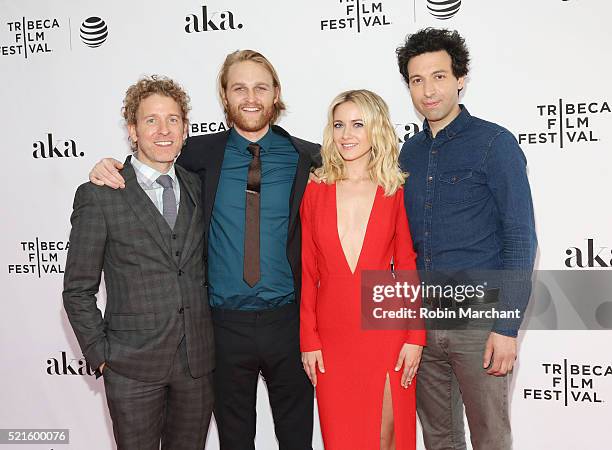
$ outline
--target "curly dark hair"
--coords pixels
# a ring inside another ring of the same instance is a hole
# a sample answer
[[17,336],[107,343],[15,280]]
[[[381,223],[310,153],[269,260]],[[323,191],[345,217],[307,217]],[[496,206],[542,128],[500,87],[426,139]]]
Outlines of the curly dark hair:
[[450,55],[453,75],[457,78],[467,75],[470,61],[469,52],[466,46],[465,41],[457,31],[451,31],[447,29],[426,28],[407,36],[404,44],[396,49],[399,70],[407,84],[409,77],[407,65],[410,59],[421,54],[430,52],[445,51]]
[[168,77],[156,75],[151,75],[150,77],[146,76],[140,79],[133,85],[128,88],[123,103],[122,114],[128,125],[132,125],[136,124],[136,113],[141,101],[154,94],[158,94],[164,96],[172,98],[180,106],[183,121],[188,124],[188,113],[190,109],[189,101],[189,97],[180,85]]

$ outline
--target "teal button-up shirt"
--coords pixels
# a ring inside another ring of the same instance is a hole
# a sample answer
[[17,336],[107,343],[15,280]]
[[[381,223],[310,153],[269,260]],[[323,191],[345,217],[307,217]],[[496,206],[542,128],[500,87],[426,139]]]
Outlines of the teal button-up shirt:
[[270,130],[259,140],[262,171],[260,206],[260,265],[261,279],[253,288],[249,287],[243,280],[246,187],[248,167],[253,157],[248,150],[249,141],[232,129],[227,143],[211,218],[208,246],[208,269],[209,297],[211,306],[225,309],[256,310],[272,309],[295,301],[293,277],[286,253],[290,205],[290,194],[296,171],[299,154],[289,139]]

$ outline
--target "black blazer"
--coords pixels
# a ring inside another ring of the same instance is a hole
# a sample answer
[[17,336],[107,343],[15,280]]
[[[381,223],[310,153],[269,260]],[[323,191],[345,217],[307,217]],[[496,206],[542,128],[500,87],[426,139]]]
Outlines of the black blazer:
[[[204,225],[205,229],[204,246],[204,261],[207,265],[208,232],[226,146],[230,130],[222,132],[198,136],[189,137],[186,142],[185,147],[176,162],[184,168],[195,173],[200,177],[202,184],[202,203],[204,210]],[[299,214],[299,209],[311,168],[321,166],[320,149],[319,144],[312,143],[292,136],[279,126],[273,125],[272,130],[276,133],[289,138],[299,155],[296,172],[293,183],[290,196],[290,213],[288,229],[288,237],[286,245],[287,256],[293,275],[296,299],[299,303],[301,282],[301,228]]]

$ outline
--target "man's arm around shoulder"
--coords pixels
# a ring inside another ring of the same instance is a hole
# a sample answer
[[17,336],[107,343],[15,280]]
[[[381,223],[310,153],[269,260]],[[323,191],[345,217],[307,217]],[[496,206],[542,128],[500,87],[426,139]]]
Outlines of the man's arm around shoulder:
[[321,167],[322,163],[321,156],[320,152],[321,148],[320,144],[314,143],[300,138],[292,137],[293,141],[299,146],[302,151],[310,156],[311,162],[311,167],[316,168]]

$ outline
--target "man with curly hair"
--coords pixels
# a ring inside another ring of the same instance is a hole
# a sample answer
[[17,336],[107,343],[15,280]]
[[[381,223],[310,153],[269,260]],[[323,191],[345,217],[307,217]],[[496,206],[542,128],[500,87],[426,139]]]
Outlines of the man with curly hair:
[[[212,372],[215,363],[211,316],[206,289],[202,257],[204,233],[200,178],[174,164],[187,136],[189,99],[183,89],[170,79],[154,76],[141,79],[126,91],[123,112],[134,154],[125,160],[121,174],[125,181],[125,190],[119,191],[86,183],[77,188],[71,220],[72,226],[64,280],[64,306],[86,360],[103,378],[117,449],[151,450],[160,448],[171,450],[204,449],[213,403]],[[95,304],[102,273],[105,279],[107,298],[104,317]]]
[[[513,135],[503,127],[472,116],[458,100],[468,75],[469,54],[463,38],[455,31],[427,28],[408,36],[404,44],[396,50],[399,69],[410,90],[413,105],[425,119],[423,129],[404,144],[400,157],[401,168],[410,173],[405,189],[405,202],[414,244],[418,255],[417,266],[426,277],[434,271],[497,271],[503,281],[497,286],[493,286],[470,304],[475,308],[525,311],[530,295],[530,278],[537,246],[532,201],[526,170],[526,159]],[[484,324],[467,321],[458,330],[432,323],[427,335],[428,346],[423,352],[417,388],[417,407],[427,450],[461,450],[466,448],[463,421],[464,405],[474,450],[508,450],[512,446],[508,406],[508,386],[517,351],[516,337],[521,318],[492,320]],[[432,308],[450,309],[458,306],[455,299],[434,298],[424,300]]]

